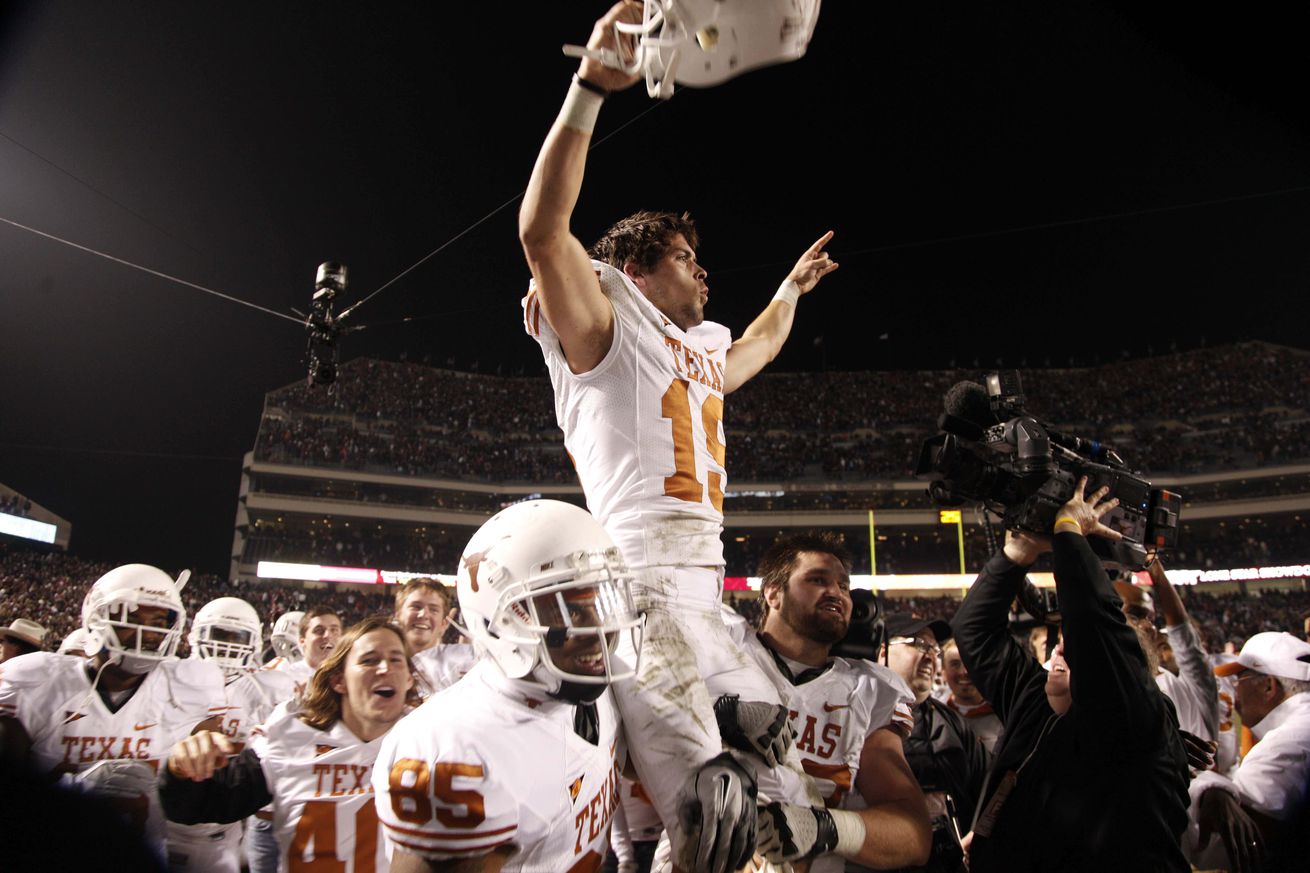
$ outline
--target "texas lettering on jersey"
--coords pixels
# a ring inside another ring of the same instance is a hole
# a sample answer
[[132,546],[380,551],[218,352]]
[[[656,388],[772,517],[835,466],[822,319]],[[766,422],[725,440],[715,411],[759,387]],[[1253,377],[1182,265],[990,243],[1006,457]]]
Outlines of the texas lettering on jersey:
[[[621,774],[616,761],[610,773],[600,787],[575,815],[576,838],[575,843],[575,854],[582,854],[584,845],[593,843],[609,830],[611,819],[620,799],[618,789]],[[587,834],[584,842],[584,829]]]
[[691,345],[671,336],[665,336],[664,341],[671,353],[674,366],[679,376],[700,383],[721,395],[723,391],[724,372],[725,364],[715,360],[709,355],[719,350],[696,350]]
[[104,760],[129,759],[146,760],[152,765],[157,765],[158,761],[153,759],[151,751],[151,738],[144,736],[125,737],[107,736],[64,736],[59,739],[65,750],[61,769],[72,771],[79,769],[84,765]]

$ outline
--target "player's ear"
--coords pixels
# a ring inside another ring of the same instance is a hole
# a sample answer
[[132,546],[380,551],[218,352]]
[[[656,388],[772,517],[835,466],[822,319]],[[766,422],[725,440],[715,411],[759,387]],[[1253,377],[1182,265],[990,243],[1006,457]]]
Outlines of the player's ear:
[[342,672],[338,672],[331,677],[330,682],[331,689],[336,693],[345,695],[346,689],[344,679],[344,675]]
[[780,609],[782,586],[776,585],[764,589],[764,599],[770,610],[775,610]]
[[624,263],[623,268],[623,272],[640,288],[643,286],[644,278],[639,266],[636,262],[629,261]]

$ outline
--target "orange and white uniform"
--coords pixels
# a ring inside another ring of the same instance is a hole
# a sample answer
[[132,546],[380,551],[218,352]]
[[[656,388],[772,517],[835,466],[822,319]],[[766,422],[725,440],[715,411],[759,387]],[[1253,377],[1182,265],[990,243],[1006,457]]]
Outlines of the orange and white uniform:
[[541,347],[554,389],[556,416],[592,513],[602,523],[632,568],[655,566],[720,566],[724,563],[721,539],[723,493],[727,480],[724,466],[723,381],[731,335],[726,327],[707,321],[685,332],[665,318],[620,270],[593,260],[602,290],[614,309],[614,340],[602,362],[584,374],[572,373],[557,338],[541,310],[534,286],[523,300],[525,329]]
[[[815,668],[782,659],[788,674],[779,669],[772,653],[752,633],[744,644],[761,663],[770,663],[791,688],[787,698],[795,745],[806,773],[812,777],[827,807],[855,810],[867,806],[855,786],[861,754],[868,737],[878,730],[888,727],[903,738],[913,730],[913,694],[898,675],[882,665],[859,659],[831,658],[825,668]],[[845,860],[832,853],[812,860],[811,873],[835,873],[844,869]],[[763,781],[760,790],[768,790]]]
[[[238,750],[247,743],[252,729],[266,720],[278,703],[288,699],[294,694],[295,684],[289,675],[281,672],[257,669],[243,671],[227,677],[225,688],[226,703],[219,715],[221,732],[238,744]],[[241,822],[186,825],[169,821],[168,829],[169,865],[173,871],[203,871],[207,873],[236,873],[241,867],[241,844],[243,828]]]
[[166,758],[175,743],[191,733],[198,724],[224,711],[223,674],[214,664],[187,660],[166,660],[156,665],[133,692],[114,710],[92,687],[93,674],[88,673],[85,660],[40,652],[8,660],[0,669],[0,717],[13,717],[22,723],[32,741],[32,759],[41,772],[77,773],[104,759],[133,759],[158,762]]
[[258,756],[268,790],[273,795],[274,831],[280,851],[279,869],[288,871],[318,869],[320,865],[346,873],[384,873],[388,868],[374,808],[370,777],[383,737],[364,743],[339,720],[324,731],[310,726],[283,708],[250,737],[249,748]]
[[[584,374],[573,374],[532,286],[523,301],[524,329],[541,347],[554,390],[556,417],[585,494],[589,511],[602,523],[635,574],[634,601],[646,617],[638,677],[614,685],[632,757],[644,787],[677,845],[685,847],[677,801],[700,764],[719,753],[722,745],[711,703],[721,694],[734,693],[749,701],[780,703],[775,687],[730,639],[719,613],[723,579],[722,506],[726,486],[723,390],[731,334],[725,326],[705,321],[685,332],[659,312],[624,273],[602,262],[591,262],[614,313],[612,345],[600,363]],[[799,803],[818,802],[801,780],[783,798]],[[621,643],[618,656],[630,663],[636,655]]]
[[477,657],[471,644],[438,644],[415,654],[413,658],[414,666],[428,684],[427,693],[432,694],[454,684],[470,671],[477,661]]
[[506,679],[492,662],[484,660],[461,681],[436,695],[395,726],[386,738],[373,775],[378,811],[388,845],[433,861],[482,855],[504,846],[513,849],[502,870],[548,873],[592,873],[599,870],[608,847],[611,818],[619,800],[618,714],[608,691],[596,701],[598,735],[595,745],[575,733],[573,704],[548,697],[536,683]]
[[[0,666],[0,716],[18,719],[32,741],[31,761],[40,772],[80,774],[102,761],[140,760],[156,772],[175,744],[212,716],[221,715],[225,706],[222,670],[209,662],[167,659],[154,666],[134,691],[125,694],[114,710],[92,686],[93,676],[84,659],[41,652],[15,657]],[[164,821],[156,792],[149,793],[141,802],[141,823]]]
[[303,659],[292,661],[282,657],[277,657],[270,661],[261,668],[264,671],[275,672],[291,677],[294,683],[294,697],[299,697],[305,690],[315,670]]

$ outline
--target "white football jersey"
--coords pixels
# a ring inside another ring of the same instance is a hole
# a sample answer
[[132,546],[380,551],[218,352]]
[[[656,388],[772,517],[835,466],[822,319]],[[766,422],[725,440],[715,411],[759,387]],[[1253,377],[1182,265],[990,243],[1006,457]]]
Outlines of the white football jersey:
[[[0,716],[15,718],[22,723],[32,741],[31,760],[42,773],[81,774],[103,761],[139,760],[156,773],[177,742],[193,732],[197,725],[224,712],[222,671],[212,663],[176,659],[161,661],[147,674],[139,686],[113,710],[93,687],[85,659],[40,652],[14,658],[0,665]],[[131,796],[109,789],[108,794],[118,797],[148,839],[162,838],[164,819],[156,790],[138,792],[133,787]],[[105,794],[97,783],[90,790]]]
[[592,513],[602,522],[631,567],[666,566],[718,566],[724,563],[721,540],[723,495],[726,485],[723,386],[730,332],[723,326],[707,321],[685,332],[665,318],[622,271],[593,260],[602,289],[615,311],[613,344],[602,361],[587,373],[574,375],[564,357],[558,338],[544,317],[534,285],[522,301],[525,330],[540,344],[554,389],[556,415]]
[[259,756],[267,786],[273,795],[273,827],[280,854],[279,870],[333,869],[346,873],[372,873],[389,869],[381,840],[369,778],[383,737],[364,743],[339,720],[325,731],[309,726],[282,706],[266,725],[252,734],[249,747]]
[[291,677],[295,683],[293,697],[299,697],[305,690],[314,671],[305,660],[290,661],[285,658],[277,657],[260,668],[265,671],[277,672]]
[[[239,748],[245,745],[253,727],[265,721],[278,703],[293,696],[295,683],[285,672],[254,669],[227,675],[225,688],[226,704],[221,715],[221,732],[237,743]],[[237,873],[240,867],[242,826],[240,822],[225,824],[212,823],[188,825],[170,822],[167,827],[170,869],[174,871],[203,871],[207,873]]]
[[212,663],[187,660],[165,660],[154,667],[135,690],[117,709],[111,709],[93,686],[84,660],[40,652],[8,660],[0,668],[0,716],[14,717],[23,724],[32,741],[32,759],[42,772],[78,773],[100,760],[133,759],[148,761],[156,770],[159,762],[166,759],[174,744],[211,716],[221,715],[225,704],[222,672]]
[[[812,778],[827,807],[860,809],[866,805],[855,787],[861,753],[868,737],[879,729],[890,728],[903,738],[913,729],[913,695],[898,674],[883,666],[863,659],[834,658],[821,674],[795,685],[780,670],[773,656],[754,633],[748,633],[741,643],[762,668],[785,681],[788,689],[785,699],[790,711],[790,722],[804,771]],[[843,869],[845,860],[832,853],[813,860],[810,873],[834,873]],[[766,864],[765,870],[776,869]]]
[[373,774],[379,816],[389,845],[431,860],[482,855],[501,846],[514,847],[502,870],[548,873],[591,873],[599,869],[608,848],[611,817],[619,801],[618,714],[608,690],[596,701],[599,735],[595,746],[576,734],[573,727],[574,705],[547,697],[538,685],[506,679],[491,662],[484,660],[459,682],[431,698],[388,733]]
[[243,671],[227,679],[225,690],[227,704],[222,720],[222,733],[243,746],[247,741],[253,727],[266,721],[278,704],[293,698],[296,689],[295,680],[286,672],[257,669]]
[[470,671],[478,659],[471,644],[437,644],[414,655],[413,660],[416,669],[426,681],[428,685],[427,693],[432,694],[452,685]]

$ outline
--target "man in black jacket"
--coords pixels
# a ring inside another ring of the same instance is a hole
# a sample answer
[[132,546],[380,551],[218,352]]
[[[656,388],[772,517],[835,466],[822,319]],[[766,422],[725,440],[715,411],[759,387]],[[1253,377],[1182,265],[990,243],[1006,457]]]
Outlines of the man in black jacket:
[[961,715],[931,696],[940,645],[951,637],[951,628],[946,621],[917,618],[910,615],[889,615],[884,622],[888,642],[883,654],[889,667],[903,678],[915,696],[913,729],[903,742],[905,757],[927,800],[933,828],[932,856],[928,865],[920,870],[954,871],[960,868],[959,837],[967,830],[986,775],[990,758],[985,747]]
[[[1103,503],[1105,488],[1084,499],[1085,477],[1059,514],[1051,537],[1009,532],[1004,550],[989,561],[952,622],[959,650],[975,683],[994,707],[1006,727],[974,826],[971,854],[972,873],[995,871],[1189,871],[1178,842],[1187,821],[1187,760],[1172,707],[1155,686],[1134,631],[1127,625],[1106,573],[1085,539],[1088,534],[1120,538],[1099,520],[1117,501]],[[1052,550],[1064,640],[1055,647],[1050,675],[1008,634],[1007,611],[1027,571],[1041,553]]]

